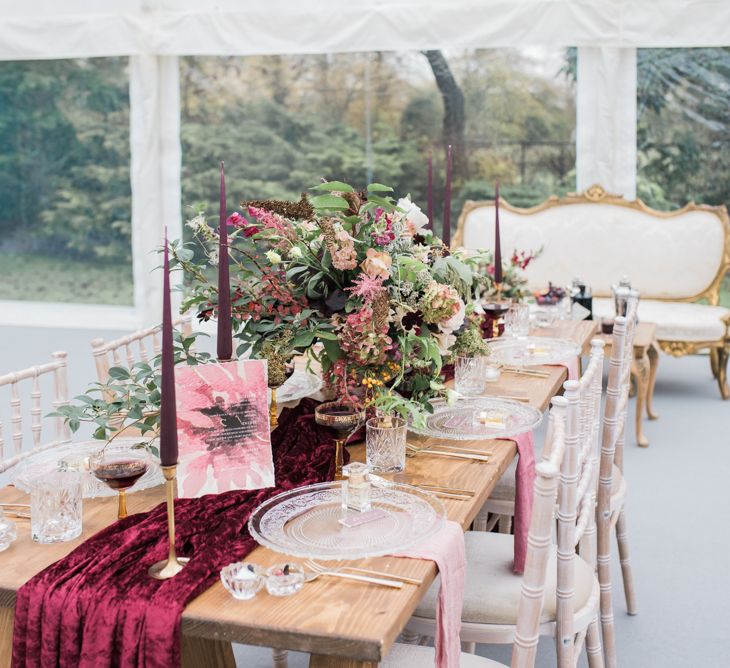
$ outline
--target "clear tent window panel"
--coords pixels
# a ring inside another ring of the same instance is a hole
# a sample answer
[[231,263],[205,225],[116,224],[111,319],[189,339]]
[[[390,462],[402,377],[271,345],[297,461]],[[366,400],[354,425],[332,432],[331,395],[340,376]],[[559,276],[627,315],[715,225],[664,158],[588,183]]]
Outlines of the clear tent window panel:
[[[648,204],[659,209],[673,209],[691,202],[730,206],[730,48],[710,48],[639,49],[637,63],[637,182],[638,196]],[[721,291],[720,304],[730,307],[730,275],[727,275]]]
[[502,180],[502,195],[518,206],[529,206],[575,188],[575,91],[566,50],[558,48],[454,49],[425,52],[376,52],[320,55],[181,58],[181,133],[183,156],[182,195],[184,218],[190,219],[198,207],[205,207],[212,221],[217,217],[219,160],[226,160],[229,213],[238,208],[243,199],[281,198],[298,199],[302,190],[323,180],[344,180],[359,188],[373,181],[392,185],[398,194],[409,194],[425,211],[428,154],[434,154],[434,210],[438,228],[442,215],[446,144],[453,144],[453,177],[452,222],[453,226],[466,199],[493,198],[495,178]]
[[133,288],[131,248],[131,217],[129,117],[129,86],[126,57],[37,61],[0,61],[0,275],[0,299],[126,305],[133,304]]

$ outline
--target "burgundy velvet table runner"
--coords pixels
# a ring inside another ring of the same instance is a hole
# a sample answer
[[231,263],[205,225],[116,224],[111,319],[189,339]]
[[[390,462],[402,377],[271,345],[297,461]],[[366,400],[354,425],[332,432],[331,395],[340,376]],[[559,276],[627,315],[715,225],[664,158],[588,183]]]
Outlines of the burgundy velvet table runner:
[[252,491],[235,491],[176,501],[177,554],[192,558],[181,574],[167,581],[154,580],[146,573],[150,564],[167,557],[167,520],[164,502],[150,511],[118,521],[87,540],[70,554],[35,576],[18,591],[15,613],[12,665],[16,668],[51,666],[82,668],[126,667],[167,668],[180,665],[181,616],[187,603],[211,586],[217,579],[222,566],[243,558],[257,546],[246,527],[250,514],[262,501],[290,488],[335,479],[335,449],[329,430],[315,424],[313,413],[316,402],[304,399],[296,408],[283,410],[278,428],[271,435],[277,487]]

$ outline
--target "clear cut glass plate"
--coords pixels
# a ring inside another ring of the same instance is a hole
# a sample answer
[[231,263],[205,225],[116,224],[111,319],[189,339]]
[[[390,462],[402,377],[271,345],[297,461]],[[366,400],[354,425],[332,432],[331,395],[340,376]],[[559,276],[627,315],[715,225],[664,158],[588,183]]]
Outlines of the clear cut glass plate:
[[[312,395],[320,390],[323,384],[321,377],[303,370],[298,369],[292,375],[281,387],[277,389],[277,403],[284,403],[299,400]],[[271,390],[268,390],[269,400],[271,399]]]
[[388,482],[371,484],[371,508],[383,511],[382,518],[356,526],[346,527],[339,522],[341,518],[360,515],[355,511],[342,509],[342,481],[334,481],[305,486],[282,493],[261,504],[252,514],[248,524],[251,535],[262,545],[278,552],[297,557],[327,560],[349,560],[398,553],[429,537],[442,527],[446,515],[443,503],[433,495],[409,485]]
[[410,424],[408,430],[423,436],[455,440],[473,440],[507,438],[532,430],[540,423],[543,413],[536,408],[515,401],[493,397],[461,398],[451,405],[444,400],[431,401],[434,412],[426,416],[426,428],[418,428]]
[[491,358],[502,364],[528,366],[561,364],[581,354],[581,347],[573,341],[567,339],[533,336],[522,338],[501,338],[489,342],[491,353]]
[[[117,495],[117,491],[112,489],[93,475],[88,468],[88,457],[104,448],[104,440],[89,440],[65,443],[31,455],[9,470],[12,474],[15,486],[26,492],[30,493],[29,477],[39,473],[48,473],[68,468],[82,471],[84,481],[83,498],[109,497]],[[129,494],[155,487],[164,483],[164,478],[158,462],[154,458],[150,458],[147,472],[131,487],[125,491]],[[149,437],[120,437],[114,439],[113,443],[121,445],[133,445],[137,443],[150,441]]]

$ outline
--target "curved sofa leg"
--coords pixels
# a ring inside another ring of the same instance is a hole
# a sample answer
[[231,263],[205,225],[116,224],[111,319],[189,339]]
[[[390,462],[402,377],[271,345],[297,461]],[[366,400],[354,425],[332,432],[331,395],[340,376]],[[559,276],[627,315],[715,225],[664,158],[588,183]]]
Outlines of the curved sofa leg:
[[727,370],[728,360],[730,357],[730,345],[726,344],[725,346],[717,349],[717,370],[716,379],[717,379],[721,395],[724,400],[730,399],[730,386],[728,386],[727,375]]
[[710,362],[712,374],[716,380],[718,376],[719,365],[718,360],[718,348],[710,348]]

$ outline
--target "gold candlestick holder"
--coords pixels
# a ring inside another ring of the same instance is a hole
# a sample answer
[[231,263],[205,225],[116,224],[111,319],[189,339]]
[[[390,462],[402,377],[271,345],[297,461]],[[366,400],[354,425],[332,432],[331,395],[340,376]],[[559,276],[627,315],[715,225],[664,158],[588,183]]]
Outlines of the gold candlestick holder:
[[277,388],[273,387],[275,388],[271,388],[271,401],[269,417],[270,417],[270,429],[273,431],[278,425],[278,419],[277,392]]
[[168,524],[169,550],[168,558],[164,560],[157,562],[150,567],[148,571],[149,575],[156,579],[163,580],[171,578],[178,574],[190,560],[186,557],[177,557],[175,547],[175,530],[174,501],[176,494],[176,471],[177,465],[171,466],[161,466],[165,481]]

